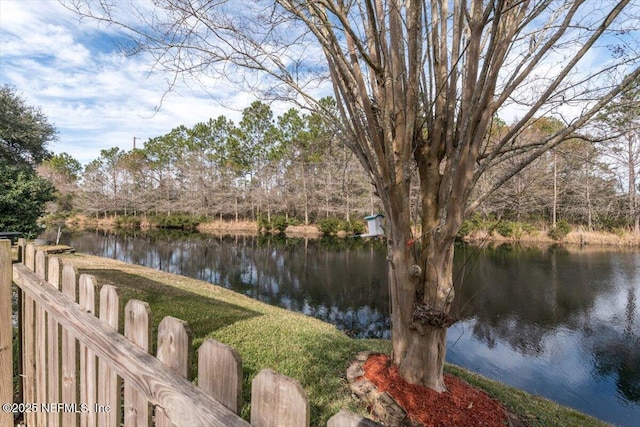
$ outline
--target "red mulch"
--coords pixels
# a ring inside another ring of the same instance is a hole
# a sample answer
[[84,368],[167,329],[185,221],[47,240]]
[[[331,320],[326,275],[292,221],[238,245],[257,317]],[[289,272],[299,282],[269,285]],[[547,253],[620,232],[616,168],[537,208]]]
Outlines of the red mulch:
[[419,385],[412,385],[405,382],[400,376],[396,366],[390,363],[388,356],[380,354],[372,354],[364,364],[365,377],[378,387],[378,391],[386,391],[406,412],[412,421],[421,423],[426,427],[469,427],[482,426],[501,427],[508,424],[506,411],[500,403],[493,399],[484,392],[473,388],[467,383],[453,376],[445,374],[444,379],[448,392],[439,393]]

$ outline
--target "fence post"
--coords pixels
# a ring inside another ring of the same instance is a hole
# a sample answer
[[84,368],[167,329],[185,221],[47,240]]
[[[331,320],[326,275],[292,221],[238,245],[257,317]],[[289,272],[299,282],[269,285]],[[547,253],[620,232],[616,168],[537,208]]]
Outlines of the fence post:
[[[39,304],[35,304],[35,356],[36,392],[35,401],[39,403],[47,403],[47,353],[47,315],[45,309]],[[35,272],[38,277],[46,282],[47,266],[47,257],[43,250],[37,250],[35,254]],[[47,418],[47,414],[42,411],[38,411],[36,415],[37,423],[40,427],[46,425]]]
[[[35,375],[35,307],[34,300],[24,293],[22,301],[22,339],[22,359],[23,375],[22,379],[23,385],[23,398],[25,403],[31,403],[36,402]],[[35,248],[33,244],[29,242],[24,249],[24,261],[25,265],[29,270],[33,271],[35,266]],[[35,413],[31,412],[24,413],[24,418],[27,425],[32,426],[36,424],[36,420]]]
[[[121,381],[119,377],[107,363],[99,358],[98,363],[99,386],[98,387],[98,403],[104,406],[105,410],[97,414],[99,425],[106,427],[119,427],[121,415]],[[117,332],[119,324],[120,298],[115,287],[110,285],[103,285],[100,291],[100,319]]]
[[35,271],[35,255],[36,251],[35,246],[33,243],[27,243],[25,249],[24,256],[23,261],[24,259],[24,263],[31,271]]
[[[76,364],[76,339],[71,333],[62,327],[61,336],[61,362],[62,381],[61,394],[61,401],[70,405],[78,403],[76,389],[77,387]],[[76,302],[76,290],[77,286],[76,282],[77,272],[74,266],[64,263],[62,271],[62,292],[73,301]],[[62,416],[62,426],[77,426],[77,413],[70,411],[63,411]]]
[[310,427],[310,407],[306,393],[298,381],[268,369],[264,369],[252,380],[251,407],[251,427]]
[[208,339],[202,344],[198,350],[198,387],[214,398],[226,407],[235,413],[240,414],[242,403],[242,382],[243,378],[242,369],[242,361],[238,352],[232,347],[214,340]]
[[[189,377],[191,357],[190,352],[191,347],[192,335],[187,323],[182,320],[170,316],[166,316],[160,323],[158,327],[158,335],[157,358],[166,365],[173,369],[177,373],[185,378]],[[155,423],[156,427],[171,427],[173,425],[163,408],[156,406],[155,417]]]
[[[17,371],[19,375],[18,380],[18,389],[16,399],[17,402],[23,402],[24,392],[24,360],[22,356],[24,353],[24,316],[23,312],[24,308],[24,293],[20,287],[16,287],[18,299],[17,303],[18,319],[17,343],[18,347],[18,356],[16,361],[17,367]],[[18,254],[17,255],[17,262],[20,264],[24,264],[24,257],[26,242],[24,238],[19,238],[17,245]]]
[[[0,239],[0,403],[13,403],[13,361],[12,342],[13,332],[12,309],[12,271],[11,244],[10,240]],[[13,413],[2,411],[0,414],[0,425],[7,426],[13,425]]]
[[[137,300],[130,300],[125,307],[125,321],[124,329],[125,337],[131,342],[147,352],[149,351],[150,337],[150,308],[148,303]],[[151,419],[150,414],[150,406],[148,401],[145,396],[125,381],[124,390],[124,421],[125,427],[134,426],[139,427],[150,426]]]
[[[93,352],[85,345],[80,342],[80,349],[79,353],[80,357],[80,402],[84,404],[88,405],[88,411],[83,411],[80,415],[81,427],[96,427],[96,395],[97,391],[96,378],[97,371],[96,364],[96,358]],[[79,279],[79,303],[87,312],[95,314],[95,277],[86,274],[82,274]]]
[[[48,317],[48,361],[48,397],[47,402],[60,402],[60,360],[59,356],[60,348],[60,341],[59,326],[56,320],[51,316]],[[48,267],[47,280],[55,289],[60,289],[62,264],[59,258],[55,257],[50,257]],[[52,427],[58,427],[60,424],[60,413],[52,410],[48,415],[47,426]]]

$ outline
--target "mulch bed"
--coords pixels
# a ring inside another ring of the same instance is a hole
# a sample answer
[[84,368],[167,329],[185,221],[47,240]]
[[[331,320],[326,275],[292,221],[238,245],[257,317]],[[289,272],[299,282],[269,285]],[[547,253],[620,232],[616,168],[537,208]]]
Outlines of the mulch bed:
[[[499,402],[492,398],[485,392],[474,388],[464,381],[445,373],[445,382],[448,392],[438,393],[422,386],[409,384],[404,381],[386,354],[374,354],[360,355],[358,373],[363,376],[353,376],[356,371],[352,370],[352,387],[360,385],[356,394],[368,401],[375,417],[387,425],[437,427],[500,427],[511,424],[507,411]],[[379,404],[380,400],[392,401]],[[401,416],[396,415],[398,411],[404,412]],[[390,406],[393,416],[388,415]],[[395,408],[394,402],[401,409]]]

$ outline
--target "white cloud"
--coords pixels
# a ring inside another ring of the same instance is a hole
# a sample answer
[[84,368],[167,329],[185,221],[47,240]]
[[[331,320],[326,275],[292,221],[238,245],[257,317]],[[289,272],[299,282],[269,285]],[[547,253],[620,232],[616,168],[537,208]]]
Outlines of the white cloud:
[[[222,114],[238,122],[240,111],[251,103],[252,99],[245,93],[239,93],[225,83],[217,82],[215,90],[217,101],[205,94],[200,86],[178,85],[173,92],[165,94],[167,87],[166,76],[159,73],[153,74],[144,57],[124,57],[113,46],[114,28],[98,27],[94,24],[82,21],[54,0],[1,0],[0,5],[0,83],[14,86],[30,105],[39,107],[58,130],[59,138],[50,148],[54,153],[67,152],[84,164],[98,157],[101,149],[117,146],[123,149],[131,149],[134,135],[139,144],[147,139],[167,133],[173,128],[182,124],[189,126]],[[277,114],[285,108],[275,109]],[[162,108],[156,111],[161,102]]]

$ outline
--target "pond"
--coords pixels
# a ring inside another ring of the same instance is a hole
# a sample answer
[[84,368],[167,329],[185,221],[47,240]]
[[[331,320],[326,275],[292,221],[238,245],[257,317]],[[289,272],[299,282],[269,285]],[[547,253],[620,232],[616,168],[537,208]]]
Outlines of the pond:
[[[455,281],[458,295],[454,311],[462,319],[449,329],[447,360],[488,377],[556,401],[620,426],[635,426],[640,416],[640,310],[637,305],[640,292],[640,252],[627,250],[544,248],[529,248],[506,245],[481,249],[462,245],[456,248]],[[377,240],[347,239],[287,239],[269,236],[215,236],[203,234],[151,233],[64,232],[59,243],[75,246],[78,251],[112,258],[188,276],[221,285],[265,302],[308,314],[332,323],[353,337],[389,338],[388,298],[384,243]],[[55,232],[44,237],[53,240]]]

